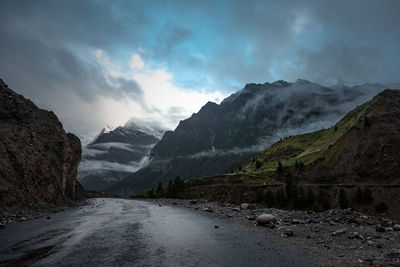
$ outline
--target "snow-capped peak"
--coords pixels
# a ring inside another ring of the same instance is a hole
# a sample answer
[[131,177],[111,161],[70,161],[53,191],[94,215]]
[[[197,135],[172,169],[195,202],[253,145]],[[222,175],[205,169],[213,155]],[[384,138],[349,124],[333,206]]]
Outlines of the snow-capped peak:
[[129,128],[133,128],[144,133],[151,135],[159,139],[161,139],[165,131],[169,130],[158,122],[153,120],[144,120],[136,118],[132,118],[126,123],[125,123],[124,127]]
[[102,130],[101,132],[102,134],[111,132],[112,131],[116,129],[118,127],[116,126],[106,125]]

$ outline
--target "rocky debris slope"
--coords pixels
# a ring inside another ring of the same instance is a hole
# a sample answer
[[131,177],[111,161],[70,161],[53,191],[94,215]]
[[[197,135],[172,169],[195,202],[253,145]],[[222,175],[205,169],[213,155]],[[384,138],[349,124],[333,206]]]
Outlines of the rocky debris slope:
[[310,253],[321,266],[400,266],[400,222],[385,218],[370,216],[357,212],[351,209],[333,209],[319,213],[307,211],[290,211],[271,208],[265,208],[257,204],[245,204],[237,205],[208,202],[204,199],[192,200],[161,199],[156,201],[160,204],[177,205],[196,210],[208,216],[213,216],[244,225],[275,241],[283,243],[293,248],[300,247]]
[[53,112],[39,109],[29,100],[9,89],[4,82],[0,80],[0,201],[0,206],[3,210],[8,207],[24,207],[31,203],[52,203],[63,202],[83,197],[84,191],[76,180],[77,169],[81,156],[81,148],[80,141],[75,135],[65,132],[61,123]]

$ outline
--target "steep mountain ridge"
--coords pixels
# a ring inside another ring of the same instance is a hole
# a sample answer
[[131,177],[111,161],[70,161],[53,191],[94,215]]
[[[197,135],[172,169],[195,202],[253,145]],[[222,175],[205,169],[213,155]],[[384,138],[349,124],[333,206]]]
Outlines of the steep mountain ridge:
[[83,149],[83,154],[82,161],[78,170],[78,178],[86,189],[102,191],[109,186],[119,181],[140,168],[145,162],[150,151],[161,138],[165,130],[154,123],[142,121],[136,119],[132,119],[124,125],[113,129],[109,127],[104,128],[94,140]]
[[237,169],[252,156],[261,151],[281,138],[329,127],[337,121],[352,108],[358,104],[365,102],[373,91],[383,90],[385,86],[375,86],[373,90],[369,89],[364,94],[362,86],[338,86],[331,88],[304,80],[298,80],[293,83],[282,81],[260,84],[248,84],[241,90],[222,101],[220,105],[210,102],[203,106],[200,111],[189,118],[180,122],[174,132],[167,132],[161,140],[151,151],[148,163],[145,167],[112,186],[106,190],[124,195],[129,195],[147,188],[155,187],[159,180],[165,184],[169,179],[179,176],[183,179],[189,179],[229,172]]

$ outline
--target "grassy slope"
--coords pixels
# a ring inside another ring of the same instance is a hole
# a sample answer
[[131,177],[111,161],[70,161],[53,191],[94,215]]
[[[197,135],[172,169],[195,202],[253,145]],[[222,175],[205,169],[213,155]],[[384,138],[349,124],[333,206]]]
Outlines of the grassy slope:
[[[367,102],[351,111],[333,127],[328,129],[291,137],[284,139],[274,144],[266,150],[262,152],[246,165],[243,167],[242,172],[257,176],[266,178],[271,177],[278,167],[279,160],[285,166],[294,166],[296,161],[301,161],[306,165],[310,164],[319,159],[323,159],[327,166],[342,151],[345,146],[340,139],[348,130],[354,127],[364,128],[366,118],[368,118],[372,105],[378,99],[374,98],[373,100]],[[256,161],[260,162],[261,167],[256,168]]]

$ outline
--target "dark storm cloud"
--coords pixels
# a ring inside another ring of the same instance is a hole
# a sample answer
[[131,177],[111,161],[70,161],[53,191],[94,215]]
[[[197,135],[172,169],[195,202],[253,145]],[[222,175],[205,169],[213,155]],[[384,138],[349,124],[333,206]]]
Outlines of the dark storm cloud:
[[141,91],[136,82],[119,80],[120,87],[110,86],[105,80],[100,68],[93,63],[83,62],[76,56],[73,46],[68,47],[69,44],[85,45],[104,48],[114,42],[115,38],[126,39],[123,25],[118,21],[104,8],[86,1],[72,2],[68,5],[66,1],[17,1],[7,2],[2,4],[2,10],[0,18],[0,28],[2,36],[0,40],[0,55],[3,62],[8,62],[1,65],[1,71],[7,73],[7,78],[12,83],[16,83],[20,90],[27,90],[27,83],[20,80],[27,80],[33,82],[39,81],[48,86],[39,89],[38,93],[43,90],[55,90],[63,85],[71,90],[75,90],[82,97],[88,100],[98,93],[102,93],[117,97],[124,93],[140,95]]
[[17,1],[2,1],[2,5],[0,22],[4,31],[14,32],[44,40],[50,43],[58,43],[75,41],[96,47],[113,46],[117,39],[123,44],[135,40],[135,28],[131,28],[132,23],[138,26],[142,26],[148,23],[148,20],[135,9],[129,10],[129,13],[121,13],[115,14],[115,8],[123,8],[123,6],[116,7],[112,4],[107,5],[100,1],[89,1],[85,0],[77,1],[60,1],[42,0],[38,1],[21,0]]
[[[42,107],[55,110],[64,105],[68,94],[72,102],[76,97],[83,102],[92,103],[99,97],[110,97],[114,99],[134,99],[148,112],[161,113],[157,108],[145,106],[142,100],[143,91],[135,81],[108,77],[103,73],[104,69],[93,60],[89,54],[99,48],[113,59],[129,61],[132,54],[143,49],[143,59],[165,67],[175,77],[173,82],[194,90],[213,90],[217,88],[231,93],[235,86],[242,87],[245,83],[272,81],[278,79],[293,81],[300,77],[324,84],[398,81],[400,66],[400,32],[397,27],[400,23],[400,1],[393,0],[335,1],[250,1],[101,1],[82,0],[78,1],[10,1],[1,1],[0,18],[0,76],[14,89],[32,99]],[[66,116],[73,130],[81,127],[82,121],[73,121],[77,117],[81,117],[84,107],[72,109]],[[180,112],[170,111],[171,120],[180,117]]]
[[376,64],[382,51],[378,48],[363,46],[357,48],[344,46],[336,47],[332,45],[322,47],[319,51],[301,51],[299,56],[303,59],[304,73],[308,74],[309,79],[313,80],[320,83],[328,83],[332,84],[337,83],[356,84],[362,82],[370,81],[379,70]]
[[[194,32],[194,36],[207,43],[205,49],[208,54],[205,61],[200,64],[194,64],[194,61],[188,61],[196,71],[197,77],[203,78],[202,73],[210,73],[221,84],[232,79],[240,84],[252,82],[272,81],[276,79],[294,80],[298,78],[315,79],[325,84],[331,84],[339,81],[352,84],[370,81],[386,82],[390,80],[398,80],[400,65],[400,56],[397,50],[400,45],[399,17],[400,1],[340,1],[230,1],[224,5],[216,6],[217,1],[206,1],[202,7],[209,6],[203,17],[198,18],[199,22],[187,20],[185,25],[201,29],[203,24],[209,30]],[[187,2],[178,8],[180,13],[189,13],[193,6]]]
[[368,81],[378,81],[397,80],[400,63],[400,56],[396,49],[400,44],[400,32],[397,27],[400,23],[400,17],[397,13],[400,9],[400,1],[276,1],[267,4],[263,1],[245,1],[232,6],[232,10],[227,17],[227,21],[220,30],[230,35],[230,39],[222,53],[218,54],[210,64],[214,71],[219,72],[223,77],[231,76],[241,81],[257,81],[277,79],[295,80],[300,77],[319,81],[326,84],[335,81],[342,81],[346,83],[362,83]]
[[[0,13],[0,56],[1,60],[0,69],[1,76],[11,87],[34,101],[41,107],[54,110],[62,116],[68,128],[77,131],[84,131],[81,125],[77,126],[73,119],[82,116],[82,111],[73,100],[72,93],[82,100],[90,103],[100,96],[107,96],[117,99],[132,97],[141,103],[142,91],[139,85],[133,80],[126,80],[122,78],[107,80],[100,67],[94,62],[86,62],[77,56],[74,45],[78,49],[82,46],[107,48],[114,42],[112,36],[121,40],[126,39],[126,30],[121,22],[116,20],[107,9],[86,1],[73,2],[61,1],[4,1]],[[70,107],[69,114],[65,114],[66,107],[60,108],[66,104]],[[92,122],[88,121],[86,126],[96,125],[94,117]],[[66,98],[69,94],[70,98]]]
[[157,56],[170,57],[174,54],[174,48],[178,46],[182,42],[190,37],[192,33],[186,28],[178,25],[171,21],[167,21],[161,29],[159,34],[157,37],[157,46],[155,49],[157,52]]

